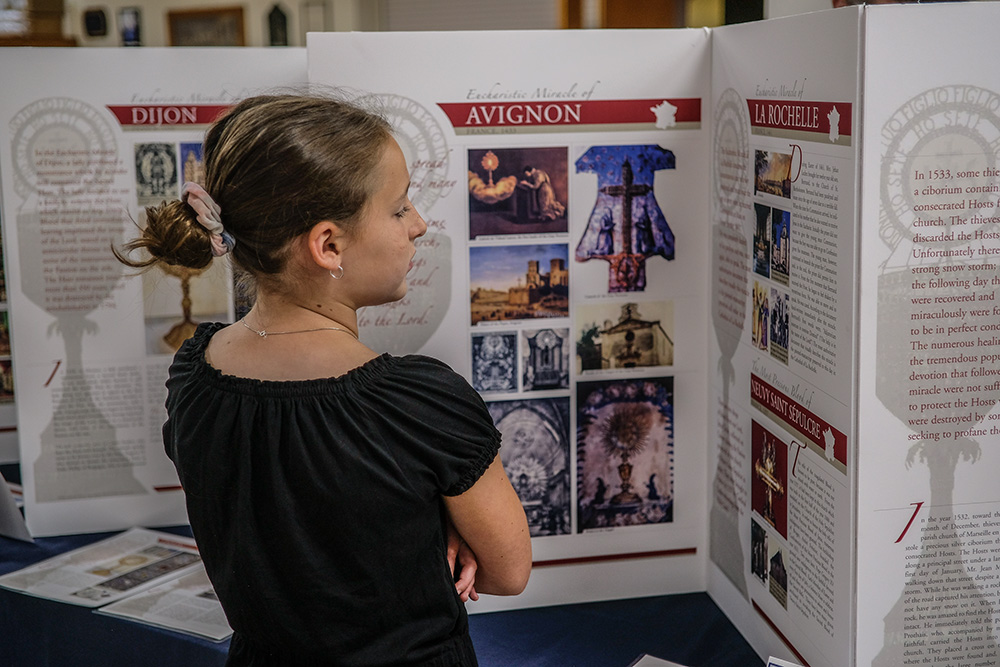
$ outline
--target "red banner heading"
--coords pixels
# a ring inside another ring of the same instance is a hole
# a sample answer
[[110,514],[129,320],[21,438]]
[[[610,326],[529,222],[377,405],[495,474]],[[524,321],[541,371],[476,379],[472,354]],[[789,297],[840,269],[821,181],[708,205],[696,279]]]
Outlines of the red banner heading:
[[805,102],[770,99],[747,99],[751,126],[777,129],[824,133],[829,133],[832,126],[840,136],[850,136],[852,132],[852,103],[834,102]]
[[671,118],[665,126],[678,123],[699,123],[701,119],[701,98],[662,99],[641,100],[614,100],[572,101],[560,100],[476,103],[439,103],[439,107],[443,110],[455,128],[523,126],[587,125],[655,123],[665,114]]
[[108,105],[108,109],[112,112],[123,127],[150,126],[169,126],[206,125],[211,123],[230,107],[226,105]]
[[750,379],[751,400],[759,405],[761,409],[771,413],[777,421],[782,422],[825,452],[829,451],[831,445],[833,458],[847,465],[847,436],[838,430],[793,399],[752,373]]

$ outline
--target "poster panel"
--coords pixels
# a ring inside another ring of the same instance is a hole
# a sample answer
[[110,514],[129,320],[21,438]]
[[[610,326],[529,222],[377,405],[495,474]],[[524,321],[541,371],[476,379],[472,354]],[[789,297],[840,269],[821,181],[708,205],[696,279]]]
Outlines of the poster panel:
[[773,654],[816,667],[849,665],[852,637],[854,446],[854,350],[857,223],[855,185],[859,171],[860,8],[720,28],[713,31],[711,298],[709,441],[709,591],[761,655]]
[[915,664],[951,665],[1000,665],[997,622],[1000,617],[1000,491],[996,483],[1000,418],[1000,304],[997,300],[1000,248],[1000,73],[992,66],[1000,52],[990,30],[1000,19],[997,3],[959,3],[946,5],[871,7],[866,12],[866,64],[861,267],[862,282],[859,398],[858,628],[857,665],[880,667]]
[[227,264],[219,261],[200,274],[152,270],[139,277],[116,261],[110,250],[136,234],[144,206],[179,197],[182,182],[203,178],[201,142],[205,127],[226,107],[256,90],[305,81],[305,49],[190,49],[82,50],[11,49],[0,60],[0,77],[7,91],[0,102],[0,123],[5,129],[0,164],[3,181],[3,240],[7,249],[4,284],[11,314],[11,346],[18,360],[13,369],[25,507],[27,525],[35,536],[185,523],[183,499],[173,468],[163,452],[160,428],[164,420],[165,376],[172,354],[198,321],[231,319],[232,311]]
[[[709,32],[697,30],[310,34],[308,44],[310,82],[332,85],[383,111],[395,127],[411,173],[410,198],[430,228],[421,240],[406,299],[361,313],[361,339],[378,351],[426,353],[447,361],[482,393],[505,440],[500,454],[529,516],[537,575],[518,605],[703,588],[705,487],[704,476],[707,257]],[[563,575],[543,571],[546,564],[589,563],[601,561],[610,577],[587,577],[562,593],[543,590]]]

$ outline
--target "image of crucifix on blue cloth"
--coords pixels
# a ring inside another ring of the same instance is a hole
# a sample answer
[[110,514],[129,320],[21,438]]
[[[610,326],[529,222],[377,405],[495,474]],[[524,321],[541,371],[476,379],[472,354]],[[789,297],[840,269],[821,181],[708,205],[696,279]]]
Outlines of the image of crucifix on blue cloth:
[[575,162],[577,173],[595,173],[598,178],[596,201],[583,235],[575,251],[575,260],[581,262],[599,258],[609,262],[609,292],[643,292],[646,284],[646,259],[655,255],[671,261],[674,257],[674,236],[656,200],[653,189],[655,171],[675,168],[675,158],[673,153],[656,145],[631,145],[627,146],[593,146]]

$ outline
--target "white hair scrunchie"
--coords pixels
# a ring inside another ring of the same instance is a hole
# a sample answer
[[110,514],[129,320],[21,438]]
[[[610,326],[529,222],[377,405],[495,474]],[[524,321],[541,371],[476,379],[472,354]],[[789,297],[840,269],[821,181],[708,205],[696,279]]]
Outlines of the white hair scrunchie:
[[194,182],[185,182],[182,188],[181,201],[187,203],[196,213],[198,223],[211,234],[212,257],[220,257],[232,251],[236,244],[235,240],[229,233],[225,231],[221,221],[221,208],[212,198],[202,186]]

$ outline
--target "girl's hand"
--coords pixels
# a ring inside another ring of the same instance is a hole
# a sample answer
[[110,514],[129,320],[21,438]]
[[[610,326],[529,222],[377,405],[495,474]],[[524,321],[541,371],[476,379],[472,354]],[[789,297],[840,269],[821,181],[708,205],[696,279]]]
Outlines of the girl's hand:
[[466,602],[470,599],[477,601],[479,597],[475,589],[475,575],[478,568],[478,564],[475,555],[449,520],[447,530],[447,546],[446,551],[449,568],[455,578],[456,589],[462,601]]

